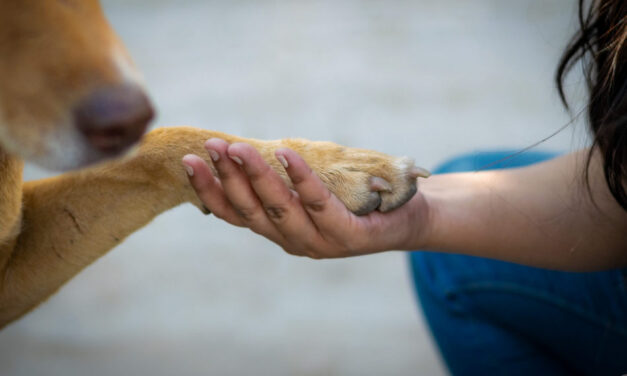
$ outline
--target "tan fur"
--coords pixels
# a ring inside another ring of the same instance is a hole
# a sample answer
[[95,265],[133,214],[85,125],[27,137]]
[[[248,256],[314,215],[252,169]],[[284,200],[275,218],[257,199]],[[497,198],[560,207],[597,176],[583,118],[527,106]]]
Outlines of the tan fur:
[[0,4],[0,124],[9,125],[0,128],[0,138],[6,151],[44,166],[65,170],[79,167],[92,160],[88,154],[93,153],[82,141],[73,122],[71,108],[88,94],[99,88],[124,84],[142,85],[135,77],[126,77],[115,58],[116,52],[132,69],[132,64],[122,44],[105,19],[97,0],[2,0]]
[[[300,153],[326,185],[353,211],[390,210],[408,200],[415,191],[417,173],[410,160],[393,158],[377,152],[347,148],[331,143],[300,140],[258,141],[187,127],[157,129],[146,135],[135,153],[130,157],[44,180],[22,183],[23,158],[38,161],[49,157],[50,132],[72,132],[73,123],[64,121],[76,98],[95,87],[122,79],[111,66],[110,60],[101,49],[118,43],[101,14],[98,3],[93,0],[40,1],[32,0],[0,0],[0,148],[0,328],[32,309],[84,268],[162,212],[185,202],[201,205],[188,182],[181,160],[189,152],[206,157],[203,142],[212,137],[219,137],[231,142],[244,141],[254,145],[289,185],[283,168],[273,156],[278,147],[288,147]],[[374,192],[372,177],[384,178],[389,191]],[[76,160],[76,166],[84,166],[84,162]]]
[[[409,170],[401,170],[395,167],[396,159],[376,152],[345,148],[332,143],[301,140],[261,141],[243,139],[216,132],[181,127],[156,129],[146,136],[135,156],[103,165],[43,180],[21,184],[22,162],[5,154],[0,159],[1,184],[0,191],[5,199],[0,205],[1,210],[0,267],[2,277],[0,287],[0,327],[25,313],[50,295],[81,270],[162,212],[185,202],[200,204],[190,186],[180,161],[185,154],[207,155],[202,146],[205,140],[212,137],[219,137],[231,142],[247,141],[259,149],[270,164],[285,177],[285,172],[273,155],[278,147],[289,147],[299,152],[330,188],[352,211],[358,211],[372,194],[369,182],[371,176],[380,176],[391,182],[395,190],[390,195],[398,194],[392,199],[405,201],[408,197],[402,197],[415,186],[415,178]],[[20,211],[20,195],[23,203]]]

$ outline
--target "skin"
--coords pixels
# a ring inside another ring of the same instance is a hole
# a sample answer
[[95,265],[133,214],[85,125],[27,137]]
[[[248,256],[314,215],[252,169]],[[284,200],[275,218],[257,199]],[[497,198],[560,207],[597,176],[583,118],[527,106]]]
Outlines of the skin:
[[[62,1],[0,0],[0,175],[0,328],[34,308],[83,269],[163,211],[186,202],[210,209],[218,216],[240,226],[246,226],[280,244],[289,252],[316,258],[351,256],[393,249],[433,248],[458,251],[565,269],[596,269],[625,264],[625,215],[610,199],[603,184],[593,184],[594,197],[601,210],[597,210],[579,190],[568,190],[578,170],[567,163],[518,173],[512,172],[441,176],[423,182],[422,191],[416,195],[416,177],[429,175],[407,158],[396,158],[368,150],[348,148],[337,144],[294,139],[267,141],[240,138],[221,133],[183,127],[154,130],[147,135],[132,155],[88,168],[83,167],[110,157],[95,149],[78,130],[74,115],[75,106],[100,89],[130,85],[141,88],[141,82],[123,47],[107,23],[96,0]],[[22,182],[23,159],[60,170],[85,168],[40,181]],[[215,170],[221,181],[212,178],[209,154],[203,160],[191,154],[203,154],[203,141],[211,137],[221,137],[207,144],[217,157]],[[198,199],[181,166],[181,157],[192,173],[191,180],[202,202]],[[592,182],[604,181],[597,172]]]
[[[134,153],[121,159],[46,179],[27,182],[22,181],[23,160],[0,150],[0,279],[0,328],[23,315],[43,301],[79,272],[162,212],[184,203],[192,203],[206,212],[190,185],[180,161],[186,154],[202,154],[204,140],[211,137],[219,137],[232,143],[254,148],[256,157],[266,158],[263,167],[270,169],[285,189],[290,181],[281,164],[274,156],[275,150],[287,147],[297,150],[308,162],[330,190],[343,210],[348,207],[357,212],[374,210],[373,204],[387,204],[389,210],[406,202],[415,191],[416,175],[422,171],[404,158],[396,158],[372,151],[347,148],[331,143],[292,139],[271,141],[248,139],[190,127],[169,127],[154,130],[146,135]],[[244,206],[236,214],[244,221],[258,222],[257,213]],[[278,206],[268,212],[277,220],[285,216]],[[209,170],[210,156],[205,155],[204,165]],[[217,213],[221,209],[212,204],[212,209]],[[229,172],[219,167],[224,177]]]
[[[299,139],[266,141],[240,138],[222,133],[186,127],[176,127],[157,129],[147,134],[131,154],[123,155],[123,150],[108,151],[99,146],[133,143],[138,129],[143,131],[147,117],[126,116],[113,130],[127,127],[126,132],[107,132],[102,127],[119,111],[111,108],[136,106],[131,114],[144,112],[137,99],[141,96],[141,80],[123,46],[105,19],[97,0],[0,0],[0,329],[38,305],[79,272],[162,212],[178,205],[189,202],[206,211],[192,189],[180,162],[185,154],[203,152],[203,142],[209,137],[219,137],[231,143],[244,142],[256,148],[258,152],[288,185],[290,181],[274,154],[277,148],[288,147],[299,152],[328,188],[350,210],[361,215],[375,210],[390,211],[408,201],[416,191],[416,177],[429,173],[417,167],[410,158],[397,158],[373,151],[346,147],[329,142],[315,142]],[[27,182],[21,181],[24,160],[52,169],[73,171],[52,178]],[[85,121],[102,131],[94,133],[85,133]],[[237,213],[243,218],[253,218],[254,213],[243,208]],[[281,211],[274,211],[275,217],[281,217]]]
[[[594,271],[627,266],[627,213],[615,202],[605,184],[600,166],[600,158],[595,154],[590,169],[591,195],[587,194],[581,175],[587,151],[580,151],[543,163],[520,169],[439,175],[420,182],[418,193],[408,203],[389,213],[374,212],[364,216],[355,216],[326,188],[297,153],[288,149],[277,149],[276,158],[288,161],[286,170],[294,189],[289,189],[276,173],[270,170],[258,153],[249,145],[240,143],[230,144],[218,139],[211,139],[204,146],[219,155],[219,160],[215,163],[217,178],[200,158],[194,155],[184,156],[183,163],[194,171],[190,181],[201,201],[218,217],[234,225],[247,227],[275,242],[288,253],[317,259],[347,257],[397,249],[409,250],[428,249],[487,257],[545,268],[573,271]],[[248,215],[241,216],[242,208]]]

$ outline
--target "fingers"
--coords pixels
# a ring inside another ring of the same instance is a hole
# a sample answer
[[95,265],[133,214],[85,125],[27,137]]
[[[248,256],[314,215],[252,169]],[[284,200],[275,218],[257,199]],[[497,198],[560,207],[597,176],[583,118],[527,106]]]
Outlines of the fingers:
[[277,159],[285,161],[286,171],[291,180],[303,206],[321,233],[337,239],[346,238],[346,231],[357,224],[356,218],[345,206],[338,198],[331,193],[318,177],[298,154],[290,149],[283,148],[276,151]]
[[237,226],[243,226],[245,225],[228,201],[219,180],[215,178],[210,168],[203,159],[195,155],[190,154],[183,157],[183,163],[187,171],[190,182],[200,200],[214,215],[225,220],[230,223]]
[[[250,184],[248,178],[241,168],[243,162],[238,156],[230,156],[227,151],[229,145],[226,141],[214,138],[207,141],[205,146],[211,158],[216,169],[225,195],[232,208],[243,223],[252,230],[256,232],[264,235],[277,242],[281,240],[282,237],[271,222],[267,217],[260,202]],[[209,210],[213,209],[208,205]]]
[[290,190],[278,173],[269,166],[256,149],[247,144],[237,143],[230,145],[221,139],[210,139],[205,144],[220,180],[212,175],[209,166],[197,156],[186,156],[183,161],[186,166],[193,169],[190,180],[198,195],[209,210],[217,216],[237,225],[243,225],[279,244],[289,253],[309,256],[313,258],[334,257],[351,253],[353,249],[363,248],[363,242],[368,236],[366,220],[355,217],[327,188],[299,155],[288,149],[279,149],[275,154],[293,183],[295,191]]
[[319,236],[316,228],[302,206],[297,195],[289,189],[280,176],[264,160],[256,149],[246,143],[235,143],[228,147],[228,155],[237,158],[242,161],[242,168],[246,174],[254,191],[259,199],[267,217],[272,221],[277,229],[292,246],[301,247],[309,247],[319,241]]
[[264,229],[262,224],[250,222],[251,218],[243,216],[241,210],[236,209],[227,195],[219,179],[215,178],[210,168],[203,159],[195,155],[186,155],[183,159],[183,163],[187,171],[190,182],[196,193],[205,207],[217,217],[222,219],[234,225],[242,227],[248,227],[257,232],[266,232],[264,235],[276,242],[281,241],[279,234],[272,227]]

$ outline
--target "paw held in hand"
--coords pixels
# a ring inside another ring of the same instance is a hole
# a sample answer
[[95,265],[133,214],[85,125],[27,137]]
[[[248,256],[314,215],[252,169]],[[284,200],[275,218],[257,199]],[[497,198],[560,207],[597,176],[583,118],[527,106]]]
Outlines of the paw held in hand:
[[415,165],[413,159],[405,157],[397,158],[376,152],[358,149],[342,148],[339,152],[338,159],[327,168],[319,172],[320,177],[334,194],[356,215],[364,215],[376,210],[383,212],[388,212],[397,208],[411,199],[417,191],[417,177],[429,177],[428,171]]

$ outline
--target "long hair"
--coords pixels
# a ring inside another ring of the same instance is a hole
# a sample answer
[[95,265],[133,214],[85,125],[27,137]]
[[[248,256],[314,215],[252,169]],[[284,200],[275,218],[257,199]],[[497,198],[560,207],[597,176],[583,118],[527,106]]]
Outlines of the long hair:
[[579,29],[570,42],[562,56],[556,74],[557,87],[564,105],[569,108],[564,88],[564,81],[570,70],[580,62],[583,66],[589,96],[587,112],[589,125],[592,131],[593,143],[588,156],[585,172],[586,181],[589,188],[588,172],[592,154],[598,149],[603,159],[603,170],[608,187],[613,196],[622,207],[627,211],[627,194],[626,190],[627,170],[627,0],[579,0]]

